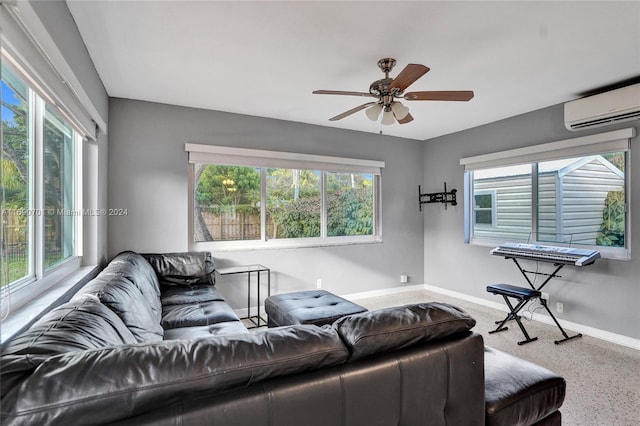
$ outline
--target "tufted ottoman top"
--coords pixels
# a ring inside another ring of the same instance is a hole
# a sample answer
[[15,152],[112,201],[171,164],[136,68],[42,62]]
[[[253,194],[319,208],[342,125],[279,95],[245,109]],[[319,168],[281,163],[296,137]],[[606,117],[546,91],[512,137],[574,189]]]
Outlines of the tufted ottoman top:
[[363,307],[324,290],[312,290],[275,295],[265,299],[265,310],[268,316],[268,322],[270,327],[299,324],[311,324],[320,326],[331,323],[344,316],[368,311]]

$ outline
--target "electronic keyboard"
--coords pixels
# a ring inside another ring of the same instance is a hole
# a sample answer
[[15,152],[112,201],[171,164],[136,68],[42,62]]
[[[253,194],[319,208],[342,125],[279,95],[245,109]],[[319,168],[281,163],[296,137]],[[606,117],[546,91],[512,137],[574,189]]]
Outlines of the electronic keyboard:
[[600,258],[600,252],[596,250],[592,250],[530,244],[518,243],[505,243],[491,250],[491,255],[496,255],[503,256],[507,258],[519,258],[553,263],[558,264],[568,264],[578,266],[585,266],[594,263],[596,259]]

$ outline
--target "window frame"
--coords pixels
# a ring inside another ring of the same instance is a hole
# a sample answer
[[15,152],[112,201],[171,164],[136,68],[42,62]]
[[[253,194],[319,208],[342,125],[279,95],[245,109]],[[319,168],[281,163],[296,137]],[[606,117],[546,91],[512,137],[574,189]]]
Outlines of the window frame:
[[[476,216],[476,212],[481,211],[490,211],[491,215],[491,223],[489,224],[482,223],[479,225],[489,228],[495,228],[497,225],[497,205],[496,190],[481,190],[473,193],[474,202],[473,203],[473,222],[474,226],[478,225]],[[476,207],[475,198],[478,195],[491,195],[491,206],[487,208],[480,208]]]
[[603,258],[626,260],[631,260],[631,210],[629,200],[631,190],[630,185],[630,139],[636,136],[635,128],[627,128],[603,133],[543,144],[471,157],[462,158],[459,163],[465,167],[464,178],[465,195],[464,200],[464,242],[468,244],[491,247],[507,242],[501,238],[478,237],[474,235],[474,207],[475,199],[473,189],[474,184],[473,175],[474,170],[478,170],[523,164],[531,164],[531,235],[529,243],[542,245],[563,246],[570,246],[570,243],[552,242],[537,239],[539,206],[538,199],[538,163],[551,160],[585,156],[615,152],[625,152],[625,171],[624,175],[625,195],[625,247],[615,247],[581,244],[572,244],[585,248],[598,250]]
[[[28,128],[29,160],[28,206],[24,213],[28,216],[27,227],[29,231],[27,241],[27,271],[26,275],[14,281],[5,283],[10,299],[9,312],[13,311],[47,291],[61,279],[79,268],[81,263],[83,234],[82,229],[82,205],[83,135],[78,131],[79,127],[51,98],[25,69],[26,67],[17,62],[11,54],[3,48],[1,55],[2,65],[23,81],[27,88],[28,117],[27,124]],[[48,211],[45,206],[45,175],[44,171],[45,143],[45,118],[47,108],[59,114],[64,123],[72,128],[72,165],[71,170],[74,199],[72,208],[73,214],[72,226],[73,238],[73,254],[47,268],[45,260],[46,252],[44,247],[46,230],[44,216]]]
[[[188,152],[188,244],[189,250],[212,250],[225,251],[258,249],[316,247],[357,244],[377,243],[382,241],[381,169],[385,167],[383,161],[295,153],[187,143],[184,150]],[[235,165],[249,167],[259,167],[261,171],[261,200],[260,205],[261,235],[259,240],[245,240],[196,242],[194,236],[195,191],[197,183],[195,179],[195,164]],[[266,234],[266,203],[267,193],[265,176],[267,168],[280,168],[317,171],[321,172],[321,237],[269,239]],[[327,236],[327,176],[328,172],[371,173],[373,177],[373,234],[364,236]]]

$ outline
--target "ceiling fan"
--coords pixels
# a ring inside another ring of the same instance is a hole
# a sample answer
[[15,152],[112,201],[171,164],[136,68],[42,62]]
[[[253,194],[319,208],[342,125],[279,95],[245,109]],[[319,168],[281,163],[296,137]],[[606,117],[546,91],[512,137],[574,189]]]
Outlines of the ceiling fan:
[[473,91],[422,91],[405,93],[403,91],[431,69],[421,64],[408,64],[398,75],[395,79],[389,78],[389,73],[396,64],[396,60],[392,58],[383,58],[378,61],[378,66],[385,75],[385,78],[372,82],[369,88],[369,92],[337,91],[333,90],[317,90],[311,93],[316,94],[324,94],[358,96],[378,98],[377,101],[368,102],[330,118],[329,121],[337,121],[364,109],[367,117],[373,121],[377,121],[382,112],[382,124],[387,125],[393,124],[396,120],[400,124],[406,124],[413,120],[408,108],[395,99],[403,99],[409,101],[421,100],[426,101],[468,101],[474,97]]

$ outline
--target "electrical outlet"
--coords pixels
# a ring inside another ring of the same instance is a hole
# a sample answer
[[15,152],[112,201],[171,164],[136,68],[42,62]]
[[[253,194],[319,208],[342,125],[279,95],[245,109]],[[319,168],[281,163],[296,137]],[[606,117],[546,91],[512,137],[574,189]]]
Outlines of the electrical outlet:
[[549,293],[542,292],[541,294],[541,298],[547,301],[548,303],[549,299]]
[[322,287],[322,279],[317,279],[316,283],[317,287],[317,289],[321,289]]
[[407,283],[408,281],[408,276],[406,275],[401,275],[400,278],[400,282],[403,283]]
[[556,305],[556,309],[557,313],[563,313],[564,309],[564,307],[563,303],[559,302],[557,302]]

